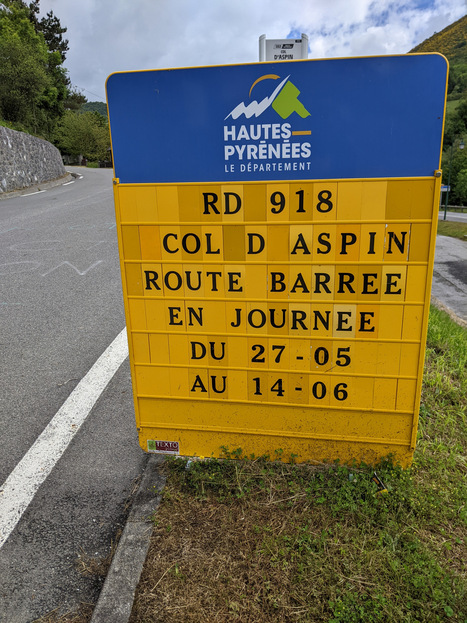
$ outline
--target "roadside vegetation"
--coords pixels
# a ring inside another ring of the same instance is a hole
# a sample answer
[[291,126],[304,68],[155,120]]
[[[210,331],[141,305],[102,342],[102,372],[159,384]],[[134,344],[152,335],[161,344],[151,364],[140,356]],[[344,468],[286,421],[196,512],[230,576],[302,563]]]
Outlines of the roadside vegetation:
[[88,102],[80,90],[72,85],[65,64],[69,41],[63,37],[68,28],[62,26],[59,20],[51,10],[45,17],[39,18],[40,0],[33,0],[28,3],[22,0],[1,0],[0,5],[0,124],[11,129],[28,133],[50,141],[58,147],[63,154],[77,160],[79,156],[94,161],[105,161],[109,159],[110,142],[106,106],[103,102]]
[[449,73],[447,95],[447,103],[442,158],[443,184],[450,184],[449,203],[456,205],[467,205],[467,140],[467,15],[434,35],[411,50],[412,53],[426,53],[437,52],[443,54],[449,60]]
[[467,242],[467,223],[462,223],[450,221],[439,220],[437,233],[440,235],[448,236],[456,238],[463,240]]
[[243,460],[241,450],[224,451],[229,460],[193,461],[177,458],[165,462],[168,478],[161,505],[154,519],[154,534],[132,612],[131,623],[221,621],[263,622],[296,621],[346,623],[467,621],[467,416],[467,331],[452,322],[444,312],[431,308],[418,444],[412,467],[403,471],[389,459],[377,466],[376,472],[389,491],[381,494],[373,478],[374,469],[367,466],[322,465],[318,466],[285,464],[279,450],[276,457]]

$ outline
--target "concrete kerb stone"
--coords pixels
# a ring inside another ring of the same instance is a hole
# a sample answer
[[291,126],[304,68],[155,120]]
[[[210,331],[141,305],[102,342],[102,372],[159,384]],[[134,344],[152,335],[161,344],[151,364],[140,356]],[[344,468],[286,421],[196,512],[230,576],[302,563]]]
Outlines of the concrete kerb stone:
[[49,189],[66,183],[71,181],[79,176],[75,173],[67,172],[65,175],[59,178],[45,182],[42,182],[34,185],[27,188],[22,188],[17,190],[4,193],[0,193],[0,201],[40,191]]
[[149,547],[152,530],[152,517],[160,504],[161,494],[166,480],[159,470],[166,457],[155,455],[151,455],[149,459],[127,521],[91,619],[91,623],[127,623],[130,618],[136,590]]

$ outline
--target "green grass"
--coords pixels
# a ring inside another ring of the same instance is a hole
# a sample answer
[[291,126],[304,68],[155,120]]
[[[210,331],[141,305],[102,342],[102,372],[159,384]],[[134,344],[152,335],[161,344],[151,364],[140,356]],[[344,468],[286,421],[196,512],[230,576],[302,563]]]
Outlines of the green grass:
[[438,223],[438,229],[437,231],[438,235],[441,235],[453,237],[463,240],[467,240],[467,223],[463,223],[448,221],[440,220]]
[[460,103],[460,97],[459,99],[455,99],[449,100],[446,103],[446,113],[449,114],[454,114],[458,107]]
[[163,503],[157,513],[151,546],[135,600],[131,622],[179,621],[242,622],[297,621],[337,623],[437,622],[446,621],[467,622],[467,331],[452,322],[444,312],[431,308],[418,441],[412,467],[403,471],[388,459],[377,466],[377,472],[388,488],[388,494],[380,494],[372,478],[374,469],[366,466],[319,466],[288,464],[278,460],[242,460],[240,450],[225,453],[234,460],[187,461],[178,457],[166,462],[168,477]]

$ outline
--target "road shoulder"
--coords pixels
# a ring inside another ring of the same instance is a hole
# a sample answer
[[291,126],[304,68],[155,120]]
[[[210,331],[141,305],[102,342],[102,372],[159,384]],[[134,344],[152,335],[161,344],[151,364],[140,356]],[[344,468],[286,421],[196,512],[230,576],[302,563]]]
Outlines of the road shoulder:
[[59,178],[45,182],[39,183],[29,187],[23,188],[13,191],[0,194],[0,201],[24,195],[43,191],[61,185],[65,184],[73,180],[77,175],[67,171],[65,175]]
[[127,623],[131,614],[136,588],[138,584],[149,546],[153,525],[152,518],[160,503],[162,490],[165,484],[165,478],[162,474],[160,469],[165,457],[152,455],[149,459],[138,490],[135,497],[126,525],[119,543],[97,603],[90,623]]

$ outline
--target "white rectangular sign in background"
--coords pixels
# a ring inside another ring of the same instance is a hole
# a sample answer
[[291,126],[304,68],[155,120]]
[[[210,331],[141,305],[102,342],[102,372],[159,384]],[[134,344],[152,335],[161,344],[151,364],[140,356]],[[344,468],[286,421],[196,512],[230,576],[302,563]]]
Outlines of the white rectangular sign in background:
[[260,62],[265,61],[301,60],[308,59],[308,35],[302,34],[302,39],[273,39],[267,40],[265,35],[261,35],[259,42],[259,58]]

